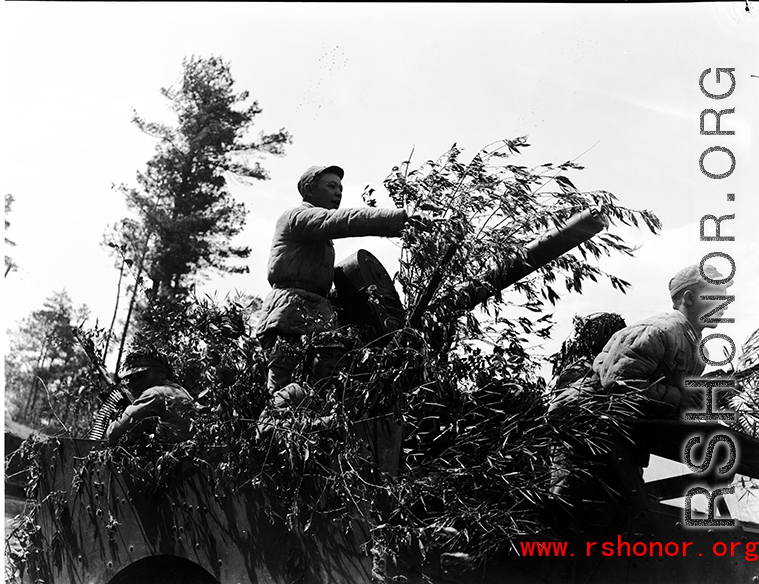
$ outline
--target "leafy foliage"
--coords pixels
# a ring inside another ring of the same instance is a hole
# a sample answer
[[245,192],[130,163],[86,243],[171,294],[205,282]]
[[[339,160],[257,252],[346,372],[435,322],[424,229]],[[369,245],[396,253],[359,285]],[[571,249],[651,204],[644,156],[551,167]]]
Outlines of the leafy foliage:
[[599,354],[607,342],[615,332],[625,327],[626,323],[620,315],[613,313],[602,313],[590,314],[586,317],[575,316],[573,320],[573,329],[571,334],[562,344],[558,353],[551,358],[553,365],[552,372],[554,377],[558,377],[568,370],[574,367],[579,363],[586,368],[592,363],[594,358]]
[[[144,312],[145,327],[135,339],[137,346],[154,346],[168,357],[179,380],[201,403],[193,441],[158,449],[148,434],[145,444],[129,451],[117,447],[112,453],[150,489],[161,488],[172,476],[174,462],[184,457],[209,465],[204,453],[214,449],[221,457],[207,469],[217,487],[261,493],[274,518],[283,508],[290,528],[307,531],[314,517],[330,513],[346,524],[361,515],[373,531],[372,551],[376,558],[392,557],[411,548],[472,567],[523,538],[546,535],[545,509],[553,482],[550,454],[568,448],[567,435],[587,443],[596,452],[607,447],[599,421],[606,427],[620,427],[631,408],[620,400],[589,400],[559,424],[548,416],[548,383],[539,375],[540,359],[528,350],[530,340],[550,335],[550,316],[545,309],[560,299],[557,281],[569,292],[581,293],[583,282],[604,277],[623,292],[629,284],[598,269],[593,260],[605,254],[634,252],[620,238],[605,232],[518,282],[509,294],[502,294],[482,275],[493,269],[506,270],[526,245],[547,229],[564,224],[573,214],[592,208],[616,221],[658,229],[658,220],[649,212],[619,208],[610,192],[580,192],[565,174],[582,168],[572,162],[529,169],[508,162],[528,143],[518,138],[482,151],[468,163],[461,162],[461,151],[455,146],[440,159],[411,171],[408,161],[395,169],[384,183],[396,205],[428,212],[438,219],[430,230],[409,226],[404,233],[401,267],[398,277],[409,317],[406,327],[378,340],[366,337],[347,354],[342,372],[316,385],[303,367],[297,380],[310,391],[310,401],[272,411],[266,391],[265,360],[250,328],[255,303],[185,299],[173,303],[155,299]],[[483,311],[463,311],[458,300],[461,288],[475,281],[492,297]],[[400,466],[371,451],[378,440],[393,454],[393,435],[403,429]],[[380,581],[387,577],[379,561],[375,575]],[[268,429],[261,424],[260,413],[269,412]]]
[[[537,374],[539,360],[527,350],[530,339],[550,334],[550,315],[544,309],[561,298],[555,284],[562,282],[567,292],[582,292],[583,282],[605,277],[621,292],[630,284],[600,270],[593,260],[616,253],[631,255],[633,250],[614,234],[604,232],[517,282],[508,296],[491,284],[490,272],[506,270],[520,258],[524,247],[548,229],[562,226],[571,216],[591,208],[621,224],[645,225],[655,233],[661,225],[653,213],[619,207],[613,194],[603,191],[580,192],[565,174],[583,168],[573,162],[530,169],[511,163],[510,158],[528,145],[524,138],[500,142],[476,154],[469,163],[462,162],[462,151],[454,145],[443,157],[412,170],[408,161],[395,168],[384,184],[396,206],[429,213],[436,219],[432,230],[407,229],[404,236],[399,280],[415,335],[404,334],[398,339],[404,349],[376,369],[388,377],[401,370],[406,377],[399,414],[405,426],[404,463],[393,488],[393,511],[378,531],[378,540],[395,549],[391,542],[427,542],[445,553],[463,554],[475,566],[493,552],[546,528],[540,514],[553,484],[548,459],[550,451],[565,448],[567,434],[583,439],[596,451],[606,448],[599,421],[606,420],[613,427],[621,424],[635,405],[605,400],[587,403],[559,426],[547,416],[546,382]],[[471,290],[474,282],[490,299],[482,311],[462,311],[461,290]],[[411,360],[406,352],[413,346],[419,358]],[[483,348],[489,345],[495,349],[488,355]],[[414,338],[412,346],[400,340]]]
[[189,297],[178,303],[165,303],[156,298],[148,304],[144,315],[145,327],[135,335],[134,346],[151,346],[164,355],[173,366],[176,378],[191,394],[198,396],[205,391],[209,396],[223,388],[250,388],[262,373],[254,366],[260,358],[260,348],[252,338],[248,323],[253,313],[260,308],[260,300],[253,297],[238,296],[218,303],[209,297],[201,298]]
[[[566,175],[570,171],[584,168],[572,161],[557,165],[547,163],[531,169],[508,161],[528,145],[526,138],[499,141],[477,153],[468,164],[461,161],[462,151],[455,145],[438,160],[428,162],[412,171],[408,161],[395,168],[384,184],[396,205],[431,212],[437,220],[433,232],[411,231],[405,236],[399,281],[411,311],[416,308],[421,297],[428,293],[428,282],[441,282],[432,295],[430,305],[438,309],[429,311],[423,330],[438,330],[428,325],[440,319],[436,314],[460,314],[455,301],[461,288],[477,281],[487,288],[484,278],[490,271],[508,269],[526,245],[549,229],[563,226],[570,217],[588,209],[593,209],[613,222],[638,226],[642,223],[655,233],[661,226],[657,218],[648,211],[636,211],[617,205],[615,195],[605,191],[580,192]],[[523,296],[523,305],[531,311],[539,312],[547,301],[553,305],[560,297],[555,285],[562,283],[567,292],[582,292],[583,282],[605,276],[615,288],[624,291],[630,284],[602,271],[591,261],[616,252],[632,256],[633,250],[618,235],[605,232],[579,245],[575,250],[538,269],[535,274],[515,285],[515,290]],[[488,290],[496,305],[501,304],[498,290]],[[467,331],[477,333],[475,326]],[[442,280],[435,274],[444,273]]]
[[[35,512],[38,507],[36,500],[38,488],[38,483],[42,473],[41,464],[41,444],[33,434],[12,454],[6,452],[6,482],[10,475],[20,474],[27,484],[27,499],[25,511],[14,518],[5,531],[5,572],[6,582],[14,582],[21,581],[21,574],[24,568],[36,559],[36,555],[43,549],[41,539],[40,527],[35,522]],[[56,494],[51,493],[54,498]]]
[[[759,330],[753,332],[741,347],[741,353],[737,362],[737,367],[732,367],[728,372],[720,369],[709,372],[706,376],[733,379],[734,387],[726,388],[719,392],[719,409],[736,412],[736,420],[727,423],[735,429],[753,437],[759,437]],[[727,349],[724,356],[728,358]]]

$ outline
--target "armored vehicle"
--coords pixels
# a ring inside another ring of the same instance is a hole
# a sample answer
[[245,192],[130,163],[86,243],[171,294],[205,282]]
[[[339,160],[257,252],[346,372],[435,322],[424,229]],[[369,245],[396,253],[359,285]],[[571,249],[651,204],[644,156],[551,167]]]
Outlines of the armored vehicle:
[[[356,584],[378,582],[499,584],[505,582],[538,583],[759,582],[759,525],[734,519],[722,498],[711,501],[713,518],[729,526],[688,527],[686,505],[677,503],[690,487],[699,486],[710,492],[737,476],[759,478],[759,441],[720,424],[671,421],[637,421],[630,427],[631,440],[663,458],[682,463],[684,445],[696,435],[705,444],[710,436],[729,433],[739,454],[727,475],[712,471],[645,481],[624,440],[616,442],[612,454],[613,470],[622,491],[615,501],[576,501],[570,512],[558,504],[545,520],[555,528],[543,541],[514,542],[476,566],[467,565],[457,554],[412,540],[393,556],[367,552],[373,527],[365,522],[367,502],[359,496],[345,504],[356,512],[338,517],[329,510],[314,515],[306,528],[294,528],[287,522],[287,513],[254,484],[230,490],[214,480],[209,471],[224,453],[222,448],[174,462],[171,481],[147,491],[134,474],[135,467],[109,455],[101,440],[49,439],[41,449],[35,476],[35,512],[26,530],[31,543],[22,574],[24,582],[58,584],[256,584],[261,583]],[[383,266],[368,252],[359,252],[338,266],[335,280],[348,321],[377,330],[377,336],[401,327],[407,318]],[[470,310],[484,299],[484,292],[502,289],[600,231],[606,222],[588,211],[532,243],[509,267],[484,276],[481,284],[460,290],[459,305]],[[401,454],[401,425],[375,420],[356,420],[352,439],[362,442],[382,472],[393,474]],[[140,472],[155,473],[156,468],[142,467]],[[316,491],[325,486],[315,481],[311,488]]]

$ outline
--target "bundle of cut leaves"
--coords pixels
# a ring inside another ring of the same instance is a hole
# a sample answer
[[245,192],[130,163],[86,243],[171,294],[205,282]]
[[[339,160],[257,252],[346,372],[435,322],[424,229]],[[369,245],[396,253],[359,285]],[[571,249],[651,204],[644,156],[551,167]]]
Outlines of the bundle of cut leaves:
[[[630,396],[596,396],[572,406],[576,410],[559,422],[547,416],[548,394],[545,381],[538,376],[539,359],[526,348],[533,340],[550,335],[550,316],[546,308],[561,299],[555,285],[563,282],[566,292],[582,293],[583,282],[605,277],[623,293],[630,284],[599,269],[593,261],[603,255],[634,253],[619,236],[605,231],[517,282],[507,294],[495,288],[484,274],[505,270],[521,256],[524,246],[551,228],[563,226],[571,216],[592,209],[614,222],[637,226],[642,223],[655,233],[661,225],[653,213],[624,208],[606,191],[581,192],[565,174],[583,168],[571,161],[556,165],[550,163],[531,168],[511,163],[510,158],[528,146],[525,138],[501,141],[477,153],[469,162],[462,161],[462,151],[454,145],[444,156],[411,171],[409,160],[395,168],[384,184],[396,206],[428,213],[436,220],[432,229],[406,229],[398,278],[422,359],[404,387],[401,418],[406,426],[402,470],[389,487],[393,500],[392,510],[376,530],[379,546],[397,550],[400,544],[429,547],[474,567],[500,549],[511,547],[524,538],[546,533],[544,508],[552,485],[550,454],[568,447],[566,436],[585,442],[594,452],[607,451],[609,430],[623,430],[636,405]],[[476,311],[462,309],[461,290],[471,294],[473,282],[479,289],[476,296],[490,299]],[[595,350],[593,327],[589,327],[575,353]],[[612,318],[609,322],[591,321],[602,329],[612,329],[620,323]],[[389,372],[409,365],[399,361],[390,367]]]
[[[383,551],[420,550],[423,560],[430,553],[463,569],[473,569],[500,551],[517,550],[519,540],[554,538],[548,507],[556,498],[552,490],[557,480],[552,462],[558,457],[565,461],[562,471],[586,476],[590,470],[569,455],[579,442],[596,455],[610,451],[612,433],[626,434],[627,424],[639,407],[635,394],[610,396],[588,392],[584,399],[568,404],[560,417],[548,413],[549,398],[544,381],[530,370],[529,359],[501,340],[507,349],[488,354],[478,348],[467,347],[460,353],[449,353],[447,365],[437,372],[436,382],[418,385],[409,395],[404,414],[406,433],[402,471],[390,487],[393,504],[375,531],[376,544]],[[581,335],[574,339],[589,344],[589,337]]]
[[624,319],[618,314],[612,313],[600,312],[583,317],[576,315],[573,320],[573,328],[568,338],[563,342],[559,351],[549,359],[553,363],[552,371],[554,378],[558,379],[574,369],[581,368],[587,369],[594,359],[601,351],[606,343],[616,331],[620,330],[626,326]]

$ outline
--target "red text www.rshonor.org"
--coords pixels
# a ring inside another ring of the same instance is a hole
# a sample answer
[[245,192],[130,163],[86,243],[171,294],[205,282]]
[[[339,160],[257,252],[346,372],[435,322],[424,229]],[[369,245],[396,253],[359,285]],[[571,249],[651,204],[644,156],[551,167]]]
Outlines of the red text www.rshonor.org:
[[[625,557],[691,557],[705,555],[690,547],[694,542],[647,542],[639,541],[631,543],[623,540],[619,535],[616,542],[607,541],[603,542],[586,542],[585,549],[580,552],[587,556],[595,555]],[[714,543],[707,555],[737,557],[742,557],[747,561],[759,561],[759,542],[747,542],[733,541],[725,543],[719,541]],[[520,542],[522,556],[531,557],[552,557],[575,556],[574,552],[568,548],[568,542]]]

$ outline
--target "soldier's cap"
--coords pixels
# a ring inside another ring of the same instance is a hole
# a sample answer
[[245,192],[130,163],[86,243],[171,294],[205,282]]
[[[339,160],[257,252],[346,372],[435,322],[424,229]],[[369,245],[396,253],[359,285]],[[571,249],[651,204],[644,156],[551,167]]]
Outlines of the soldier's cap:
[[331,166],[313,166],[307,169],[300,178],[298,182],[298,190],[301,196],[304,198],[308,188],[313,182],[317,180],[320,175],[326,172],[331,172],[339,176],[342,181],[344,174],[344,170],[337,166],[333,165]]
[[127,354],[124,363],[118,373],[119,378],[124,379],[130,376],[147,370],[153,368],[160,368],[170,373],[170,367],[166,359],[159,355],[153,355],[137,352]]
[[669,282],[669,289],[671,298],[674,298],[681,291],[692,286],[702,284],[720,285],[731,286],[733,281],[724,282],[725,278],[718,270],[711,265],[705,264],[703,270],[704,277],[698,264],[694,264],[680,270]]

